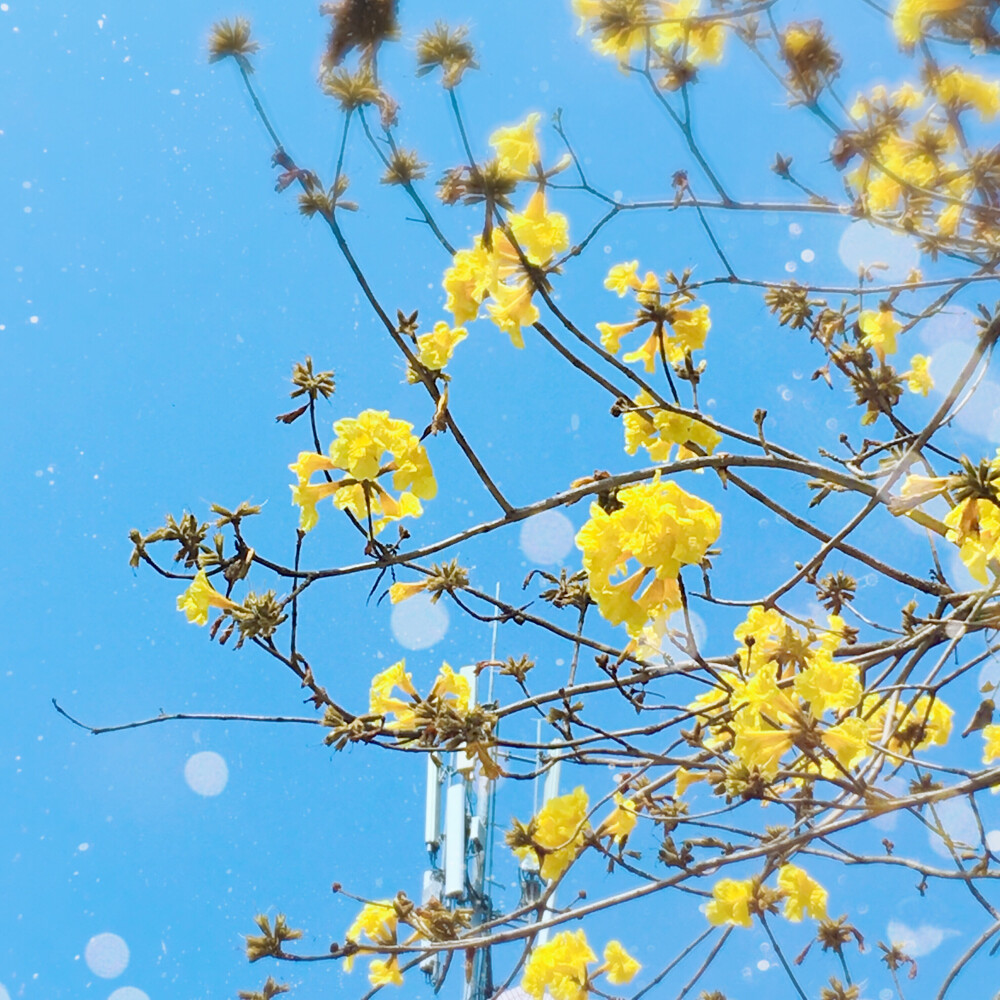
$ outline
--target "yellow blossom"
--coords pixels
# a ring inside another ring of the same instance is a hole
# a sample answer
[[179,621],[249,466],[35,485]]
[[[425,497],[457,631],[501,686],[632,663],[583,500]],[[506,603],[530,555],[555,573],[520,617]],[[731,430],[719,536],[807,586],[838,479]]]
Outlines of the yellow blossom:
[[[293,503],[301,507],[300,529],[310,531],[318,519],[316,504],[321,498],[332,495],[336,507],[350,510],[361,521],[377,517],[373,524],[376,533],[389,522],[408,516],[420,516],[422,509],[418,498],[429,499],[436,495],[437,485],[424,447],[412,432],[413,426],[405,421],[392,419],[386,411],[365,410],[356,418],[344,418],[334,424],[335,438],[330,447],[329,459],[313,453],[301,453],[297,462],[289,467],[297,474],[298,483],[292,485]],[[311,484],[305,481],[316,469],[338,469],[347,474],[344,480]],[[391,475],[393,488],[400,491],[398,497],[392,496],[378,479]]]
[[588,827],[586,818],[590,801],[582,785],[566,795],[550,799],[534,818],[533,840],[541,850],[537,851],[529,845],[514,848],[514,854],[523,859],[530,854],[539,859],[541,877],[548,881],[556,880],[568,869],[582,847]]
[[1000,508],[987,499],[969,498],[960,503],[945,516],[944,523],[949,529],[946,536],[948,540],[959,546],[959,556],[975,580],[984,585],[988,582],[987,568],[1000,557]]
[[661,4],[661,15],[664,20],[655,26],[652,35],[654,44],[660,48],[672,51],[677,56],[683,55],[687,62],[694,66],[707,62],[718,63],[722,57],[725,40],[725,30],[719,22],[689,20],[698,14],[702,0],[677,0],[677,2]]
[[[405,659],[399,661],[373,677],[370,688],[369,703],[370,714],[385,716],[392,714],[396,716],[395,722],[389,728],[410,728],[414,720],[414,706],[419,697],[412,683],[412,675],[405,671]],[[409,696],[410,700],[406,701],[393,695],[396,688]]]
[[388,960],[374,959],[370,962],[368,975],[370,983],[376,987],[391,985],[402,986],[404,981],[398,963],[397,956],[393,955]]
[[926,19],[958,10],[964,6],[967,0],[899,0],[893,18],[893,25],[896,35],[905,45],[912,46],[920,40],[924,33]]
[[539,187],[531,197],[523,213],[509,213],[507,222],[518,245],[532,263],[545,263],[556,254],[569,248],[568,224],[566,217],[562,213],[548,211],[544,189]]
[[637,822],[637,810],[635,802],[627,798],[619,792],[614,792],[615,809],[601,827],[599,832],[603,835],[610,835],[619,845],[623,844],[634,828]]
[[859,325],[863,335],[862,341],[865,346],[874,350],[880,360],[884,361],[886,355],[894,353],[897,349],[896,340],[896,334],[902,329],[902,325],[896,319],[892,310],[888,308],[883,308],[877,311],[866,310],[861,313],[859,319]]
[[465,327],[452,327],[444,321],[438,321],[431,332],[417,337],[418,359],[423,366],[432,370],[442,370],[452,358],[455,347],[468,336]]
[[625,296],[629,290],[635,290],[641,285],[637,276],[638,260],[615,265],[610,268],[604,283],[605,288],[616,292],[620,298]]
[[541,118],[540,113],[530,113],[521,124],[497,129],[490,136],[489,143],[494,148],[502,171],[513,176],[524,177],[528,175],[533,164],[539,161],[540,153],[535,133],[537,125]]
[[408,599],[426,590],[428,585],[428,579],[422,581],[410,582],[396,582],[390,586],[389,591],[390,603],[396,604]]
[[857,667],[851,663],[833,660],[829,655],[814,657],[806,670],[795,677],[794,684],[795,693],[809,704],[813,716],[818,719],[829,709],[852,709],[860,702],[863,692]]
[[631,956],[617,940],[612,940],[607,943],[603,954],[604,962],[604,973],[609,982],[615,985],[625,984],[631,981],[641,968],[641,964]]
[[230,611],[241,607],[214,589],[204,570],[199,570],[187,590],[177,598],[177,609],[186,613],[188,621],[200,625],[207,625],[210,606],[225,611]]
[[982,731],[984,739],[983,763],[990,763],[1000,757],[1000,725],[993,724],[985,726]]
[[934,386],[934,382],[929,370],[930,358],[920,354],[916,354],[910,360],[910,370],[903,375],[907,380],[908,389],[912,392],[927,396],[929,392]]
[[705,454],[711,454],[722,439],[717,432],[698,419],[657,407],[652,397],[642,390],[635,399],[636,406],[641,407],[648,412],[627,411],[623,416],[625,436],[625,449],[628,454],[635,454],[640,445],[647,450],[652,460],[659,462],[669,462],[674,446],[679,446],[678,458],[683,459],[695,455],[686,445],[698,445]]
[[[391,901],[383,900],[364,904],[363,908],[346,932],[345,936],[348,941],[361,945],[365,936],[371,942],[378,945],[392,945],[396,943],[396,931],[398,919]],[[344,962],[345,970],[351,971],[356,953],[345,956]]]
[[539,319],[539,311],[532,301],[532,287],[530,281],[526,280],[519,285],[500,284],[491,291],[491,301],[486,305],[491,318],[503,333],[507,333],[515,347],[523,349],[524,343],[521,326],[530,326]]
[[779,869],[778,886],[784,894],[784,915],[789,921],[800,922],[805,914],[816,920],[823,920],[827,918],[826,902],[828,897],[828,891],[801,869],[791,864],[785,864]]
[[[718,538],[721,528],[721,518],[711,505],[687,493],[673,482],[660,482],[658,475],[652,482],[625,488],[618,492],[619,509],[608,513],[596,503],[591,506],[590,518],[577,535],[575,541],[583,553],[583,564],[588,573],[589,590],[604,617],[613,624],[625,623],[632,637],[637,638],[646,624],[660,616],[668,615],[680,606],[676,579],[682,566],[700,563],[708,549]],[[639,565],[638,570],[628,570],[632,559]]]
[[480,305],[496,278],[496,264],[490,252],[482,246],[481,237],[477,237],[475,246],[471,249],[460,249],[455,253],[452,266],[445,271],[443,286],[447,294],[445,309],[453,314],[455,323],[460,325],[472,321],[477,317]]
[[705,908],[705,914],[710,923],[714,925],[730,924],[750,928],[752,923],[749,907],[755,895],[755,887],[752,880],[741,881],[732,879],[720,879],[712,888],[713,899]]
[[464,712],[468,710],[471,698],[471,690],[469,681],[463,674],[454,672],[447,663],[443,663],[428,698],[442,700],[451,697],[451,704],[457,711]]
[[554,1000],[588,1000],[588,963],[597,961],[597,957],[589,947],[584,931],[580,929],[574,932],[568,931],[555,934],[549,941],[533,949],[526,964],[521,987],[536,1000],[548,995]]
[[931,82],[940,101],[959,111],[971,108],[977,110],[982,120],[987,121],[992,120],[1000,110],[1000,81],[985,79],[975,74],[969,73],[957,67],[952,67]]

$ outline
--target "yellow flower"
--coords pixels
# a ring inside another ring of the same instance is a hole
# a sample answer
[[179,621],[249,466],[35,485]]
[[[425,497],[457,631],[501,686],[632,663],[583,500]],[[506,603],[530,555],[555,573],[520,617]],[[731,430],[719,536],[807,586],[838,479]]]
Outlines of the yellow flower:
[[637,276],[638,260],[615,265],[610,268],[604,283],[605,288],[616,292],[620,298],[625,296],[629,290],[635,290],[641,285]]
[[642,390],[635,399],[635,404],[648,412],[627,411],[623,416],[625,436],[625,449],[628,454],[635,454],[640,445],[647,450],[652,460],[659,462],[669,462],[674,446],[679,446],[678,458],[683,459],[695,455],[686,445],[691,444],[699,446],[705,454],[711,454],[722,439],[720,435],[706,424],[694,418],[656,407],[653,398]]
[[897,321],[893,312],[890,308],[883,308],[877,311],[866,310],[861,313],[859,319],[859,325],[863,334],[862,343],[867,347],[873,349],[881,361],[885,360],[885,355],[895,353],[897,348],[896,341],[896,334],[902,329],[902,325]]
[[784,915],[789,921],[800,922],[806,914],[817,920],[827,919],[826,901],[829,893],[803,870],[792,864],[786,864],[779,869],[778,886],[785,895],[784,904]]
[[635,802],[627,798],[619,792],[614,792],[615,809],[606,821],[602,824],[599,832],[603,835],[610,835],[619,845],[623,844],[634,828],[637,822],[637,810]]
[[202,626],[207,624],[210,606],[225,611],[231,611],[241,607],[214,589],[204,570],[199,570],[187,590],[177,598],[177,609],[186,613],[188,621]]
[[[670,614],[680,606],[676,580],[682,566],[700,563],[708,549],[718,538],[721,528],[721,518],[711,505],[684,491],[673,482],[660,482],[658,474],[652,482],[625,488],[618,493],[620,508],[608,514],[596,503],[591,506],[589,519],[576,536],[576,543],[583,553],[583,564],[588,573],[588,587],[603,616],[614,625],[625,623],[632,638],[638,638],[647,623]],[[630,571],[628,567],[632,559],[639,564],[639,569]]]
[[752,924],[749,906],[755,895],[753,880],[742,881],[731,879],[720,879],[712,888],[713,899],[705,908],[705,914],[710,923],[714,925],[730,924],[750,928]]
[[534,948],[528,959],[521,985],[526,992],[538,1000],[547,995],[554,1000],[587,1000],[589,993],[587,987],[588,978],[587,964],[597,960],[586,939],[583,929],[572,932],[562,932],[554,935],[551,940]]
[[806,670],[796,676],[793,685],[795,693],[809,704],[813,716],[818,719],[829,709],[850,709],[855,707],[861,699],[863,692],[858,670],[854,664],[835,661],[828,654],[815,657]]
[[469,708],[471,697],[470,683],[466,677],[460,673],[455,673],[447,663],[443,663],[428,698],[443,700],[449,696],[454,699],[451,704],[458,712],[466,712]]
[[519,285],[498,284],[491,292],[491,301],[486,305],[491,318],[501,331],[507,333],[515,347],[523,349],[524,343],[521,326],[530,326],[539,319],[539,311],[532,301],[533,287],[527,279]]
[[926,397],[935,384],[929,370],[930,358],[917,353],[911,359],[910,363],[911,367],[910,371],[904,373],[903,377],[907,379],[908,389],[912,392],[921,394]]
[[944,523],[949,529],[946,536],[948,540],[959,546],[959,556],[975,580],[984,585],[988,582],[987,568],[1000,557],[1000,509],[989,500],[970,498],[961,502],[945,516]]
[[661,4],[661,15],[665,20],[653,29],[653,41],[658,47],[669,50],[677,50],[684,46],[683,54],[687,62],[696,66],[705,62],[718,63],[722,57],[725,40],[725,31],[719,22],[695,22],[688,20],[698,14],[702,0],[678,0],[678,2]]
[[489,138],[490,145],[494,148],[502,171],[513,176],[526,177],[530,172],[532,165],[540,160],[540,153],[535,133],[536,127],[541,118],[539,113],[530,113],[523,122],[513,126],[500,128],[493,132]]
[[615,985],[625,984],[631,981],[641,968],[641,964],[631,956],[617,940],[612,940],[607,943],[603,954],[605,975],[609,982]]
[[539,264],[549,261],[553,256],[569,247],[568,225],[566,217],[562,213],[548,211],[543,187],[539,188],[531,197],[523,214],[509,213],[507,222],[517,243],[531,262]]
[[[396,719],[387,728],[404,729],[411,728],[414,721],[414,707],[419,698],[416,690],[412,683],[412,675],[405,671],[405,659],[399,661],[372,678],[369,697],[369,714],[384,716],[395,715]],[[409,702],[394,696],[393,692],[397,688],[410,697]]]
[[452,327],[444,321],[438,321],[430,333],[420,335],[417,339],[418,359],[423,366],[432,370],[442,370],[452,358],[455,347],[468,336],[465,327]]
[[[363,937],[367,937],[372,943],[379,945],[394,945],[396,941],[397,916],[391,901],[383,900],[364,904],[363,908],[345,934],[347,941],[362,945]],[[344,964],[347,971],[351,971],[356,953],[345,957]]]
[[[344,418],[334,424],[335,438],[330,447],[329,459],[313,453],[301,453],[297,462],[289,467],[297,474],[298,484],[292,486],[293,502],[301,507],[300,529],[310,531],[318,521],[316,505],[320,499],[332,495],[336,507],[351,510],[358,519],[378,518],[373,524],[376,533],[392,520],[423,513],[419,498],[430,499],[436,495],[437,485],[424,447],[412,432],[412,425],[405,421],[391,419],[386,411],[365,410],[356,418]],[[307,477],[318,469],[338,469],[348,474],[344,480],[310,484]],[[392,497],[378,479],[392,473],[392,486],[400,492],[398,497]]]
[[911,46],[920,40],[924,32],[924,20],[961,9],[967,0],[899,0],[893,19],[893,27],[898,38],[907,46]]
[[537,851],[531,846],[514,847],[514,853],[522,859],[533,853],[539,860],[541,877],[548,881],[556,880],[568,869],[583,845],[588,826],[586,820],[589,802],[586,792],[581,785],[570,794],[550,799],[534,818],[533,841],[543,850]]
[[983,763],[990,763],[1000,757],[1000,725],[987,725],[982,731],[984,739]]
[[[822,734],[823,743],[833,754],[841,768],[850,771],[864,760],[871,752],[869,745],[870,730],[864,721],[855,716],[850,716],[841,722],[826,729]],[[820,772],[829,777],[839,776],[843,773],[830,760],[823,760]]]
[[388,960],[374,959],[369,963],[369,982],[376,987],[391,985],[402,986],[404,981],[398,965],[398,958],[394,954]]
[[1000,110],[1000,81],[991,81],[953,66],[933,81],[933,86],[940,101],[959,111],[975,107],[983,121],[992,120]]
[[443,286],[447,294],[445,309],[453,314],[456,325],[473,321],[477,317],[480,305],[495,280],[496,264],[491,254],[482,246],[481,237],[477,237],[475,246],[471,249],[459,249],[454,256],[452,266],[445,271]]
[[428,580],[413,582],[398,582],[391,585],[389,589],[390,603],[395,604],[408,599],[426,590],[428,585]]

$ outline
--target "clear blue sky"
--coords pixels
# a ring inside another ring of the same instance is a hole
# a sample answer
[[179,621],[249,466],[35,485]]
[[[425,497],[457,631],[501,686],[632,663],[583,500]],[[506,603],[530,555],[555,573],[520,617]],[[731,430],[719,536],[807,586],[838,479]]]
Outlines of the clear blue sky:
[[[354,905],[328,892],[335,879],[362,895],[420,894],[423,762],[354,750],[335,756],[312,729],[183,722],[93,738],[54,714],[50,698],[91,724],[112,724],[172,711],[305,714],[298,685],[253,650],[220,649],[173,610],[179,586],[128,568],[129,528],[153,529],[167,511],[207,516],[209,503],[267,502],[251,534],[258,550],[290,562],[296,519],[286,466],[309,439],[272,419],[286,408],[290,365],[306,355],[337,371],[338,389],[323,423],[374,406],[424,427],[431,415],[320,224],[299,219],[292,193],[274,194],[269,144],[231,65],[208,66],[205,45],[214,18],[246,12],[262,45],[256,79],[289,151],[330,179],[341,118],[314,84],[326,28],[312,5],[260,0],[234,8],[185,0],[166,5],[87,0],[66,4],[0,3],[0,395],[3,413],[0,569],[8,627],[0,679],[0,999],[227,997],[287,972],[302,998],[365,985],[332,963],[304,969],[247,968],[241,940],[257,911],[282,912],[309,931],[302,949],[322,953],[353,919]],[[669,196],[670,174],[693,166],[662,114],[635,83],[592,55],[562,0],[402,0],[403,43],[385,50],[380,66],[402,106],[400,136],[433,164],[424,186],[463,158],[440,86],[413,77],[415,34],[438,18],[469,22],[482,66],[460,94],[477,152],[495,127],[558,108],[597,186],[636,198]],[[621,449],[620,428],[588,386],[531,337],[523,354],[481,320],[453,363],[452,411],[503,487],[518,503],[541,497],[596,469],[639,467]],[[748,427],[755,406],[768,407],[770,428],[793,446],[858,425],[845,395],[808,382],[819,356],[799,337],[768,322],[758,293],[711,292],[708,403],[722,418]],[[776,86],[742,53],[695,89],[700,135],[739,196],[788,197],[769,167],[775,152],[792,153],[807,180],[837,194],[823,132],[804,112],[787,113]],[[418,679],[489,654],[489,630],[452,615],[430,649],[405,650],[405,622],[393,630],[388,602],[364,604],[370,581],[358,576],[319,591],[306,607],[302,640],[321,678],[347,705],[364,706],[369,676],[404,654]],[[373,154],[356,130],[345,163],[361,212],[343,221],[347,236],[388,308],[419,309],[425,330],[443,316],[440,277],[447,260],[398,191],[379,189]],[[637,256],[645,270],[718,269],[694,216],[664,213],[618,219],[556,285],[563,303],[584,327],[628,316],[599,284],[607,265]],[[838,249],[847,221],[738,216],[715,216],[721,239],[741,272],[850,283]],[[922,903],[905,875],[863,893],[864,878],[830,884],[832,913],[847,912],[877,939],[894,919],[920,935],[928,968],[948,963],[967,946],[973,926],[963,897],[942,891]],[[515,529],[457,552],[481,587],[513,597],[528,569],[562,559],[577,568],[564,525],[553,519],[534,546]],[[780,4],[789,19],[838,8],[833,30],[851,56],[842,90],[903,75],[884,21],[859,1]],[[776,524],[727,506],[718,587],[744,592],[750,564],[765,586],[784,577],[794,555]],[[496,514],[446,438],[429,443],[442,491],[413,533],[425,541]],[[626,940],[651,973],[700,917],[689,902],[660,898],[629,911]],[[756,930],[737,943],[718,983],[738,999],[788,990]],[[310,566],[358,560],[357,542],[328,510],[306,548]],[[1000,437],[989,384],[956,434],[958,449],[989,455]],[[511,625],[500,631],[499,655],[530,653],[557,678],[565,648]],[[192,766],[224,760],[229,780],[218,795],[199,795],[184,778],[189,759],[207,751]],[[734,619],[702,611],[710,652],[728,651]],[[600,211],[583,197],[556,200],[578,237]],[[469,244],[476,217],[456,209],[440,214],[456,244]],[[502,789],[500,818],[531,811],[528,789]],[[912,351],[954,351],[945,323]],[[899,831],[899,841],[932,858],[925,834]],[[786,927],[788,952],[798,953],[809,931]],[[803,976],[815,989],[831,963],[812,963]],[[128,944],[124,969],[111,939],[94,937],[110,932]],[[562,152],[554,132],[544,130],[548,160]],[[594,919],[594,939],[607,938],[613,918]],[[400,995],[428,994],[413,975]],[[582,506],[565,512],[576,529],[587,515]],[[1000,821],[993,799],[983,819],[994,829]],[[609,884],[593,870],[592,894]],[[897,241],[880,255],[908,253]]]

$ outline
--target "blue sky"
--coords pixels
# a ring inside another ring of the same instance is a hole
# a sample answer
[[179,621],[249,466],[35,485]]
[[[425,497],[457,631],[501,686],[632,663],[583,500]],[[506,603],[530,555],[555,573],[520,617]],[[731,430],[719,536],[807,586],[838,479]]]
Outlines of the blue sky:
[[[0,3],[0,216],[0,385],[4,406],[1,568],[9,620],[0,694],[8,713],[0,735],[0,900],[0,999],[226,997],[259,984],[271,969],[247,968],[241,942],[257,911],[282,912],[308,930],[303,949],[323,952],[352,920],[354,905],[328,892],[334,879],[363,896],[420,891],[423,761],[351,750],[335,756],[311,728],[181,722],[93,738],[54,713],[51,698],[91,724],[112,724],[172,711],[306,714],[297,685],[252,650],[219,649],[173,610],[179,586],[128,568],[128,529],[152,530],[167,511],[207,516],[209,503],[264,502],[251,544],[290,562],[297,514],[288,502],[288,464],[308,442],[302,427],[274,423],[288,403],[290,365],[307,354],[337,372],[338,393],[321,412],[324,424],[372,406],[424,427],[431,414],[320,225],[299,219],[291,192],[275,195],[269,145],[231,65],[208,66],[205,45],[214,18],[246,12],[262,45],[255,81],[291,153],[328,178],[335,160],[341,118],[314,83],[326,27],[310,3],[249,2],[237,10],[184,0],[165,6],[111,1],[56,4]],[[433,78],[414,79],[414,35],[439,18],[469,22],[481,65],[459,97],[478,153],[495,127],[559,108],[595,185],[636,198],[669,196],[670,174],[692,164],[667,121],[636,84],[590,53],[564,3],[402,0],[403,42],[385,50],[380,66],[402,106],[400,138],[432,163],[428,182],[463,158],[443,93]],[[545,496],[597,468],[634,468],[605,402],[531,338],[522,353],[482,320],[453,362],[452,410],[505,491],[519,503]],[[846,393],[808,381],[819,360],[804,338],[773,326],[757,293],[719,287],[706,295],[713,312],[707,406],[723,420],[748,426],[755,406],[766,406],[770,431],[797,448],[858,426]],[[370,580],[353,576],[316,593],[303,619],[303,642],[323,679],[347,704],[364,705],[369,677],[404,654],[418,680],[429,681],[443,658],[456,666],[488,655],[490,630],[456,614],[394,623],[388,602],[365,604]],[[821,189],[838,194],[822,131],[804,112],[788,112],[776,87],[737,51],[694,90],[700,132],[715,164],[740,196],[788,197],[769,166],[780,149]],[[346,235],[389,309],[419,309],[426,330],[442,315],[445,257],[398,191],[379,188],[375,157],[355,130],[345,165],[362,210],[344,222]],[[694,214],[655,212],[616,220],[556,285],[581,326],[627,318],[627,309],[599,285],[609,264],[638,256],[644,269],[718,269]],[[849,284],[857,253],[875,254],[870,235],[840,218],[720,215],[712,218],[737,267],[766,276]],[[873,895],[854,877],[831,884],[831,911],[850,913],[875,940],[895,921],[912,931],[929,969],[954,961],[980,923],[956,891],[921,900],[908,877],[888,877]],[[568,541],[587,515],[581,504],[521,533],[517,527],[456,552],[481,587],[513,598],[529,569],[580,565]],[[745,590],[750,565],[766,585],[784,579],[794,557],[787,532],[757,511],[729,504],[707,476],[694,486],[726,505],[720,590]],[[413,533],[424,541],[494,516],[496,511],[446,438],[428,445],[442,489]],[[905,75],[884,21],[861,3],[843,3],[831,25],[850,54],[843,91]],[[686,901],[656,899],[629,912],[632,946],[651,974],[677,921],[701,920]],[[781,986],[765,939],[755,930],[736,945],[719,985],[741,999]],[[954,431],[955,448],[979,457],[1000,443],[994,383],[987,381]],[[968,297],[912,348],[935,354],[943,374],[968,340]],[[310,566],[358,560],[356,539],[328,510],[306,547]],[[499,656],[529,653],[558,678],[568,651],[549,638],[507,625],[498,635]],[[364,983],[330,963],[286,972],[303,998]],[[900,530],[886,543],[884,519],[858,535],[924,570],[927,555]],[[599,206],[571,191],[554,201],[578,236],[599,216]],[[727,651],[735,618],[701,609],[709,652]],[[457,246],[471,243],[476,215],[453,208],[439,217]],[[531,793],[520,784],[501,789],[499,817],[528,816]],[[904,274],[914,250],[896,239],[876,251]],[[831,4],[782,2],[781,15],[802,20]],[[891,833],[927,858],[935,856],[924,832]],[[620,931],[615,917],[594,918],[595,940]],[[832,963],[813,962],[803,976],[817,989]],[[862,591],[873,609],[910,597]],[[610,886],[600,867],[586,870],[594,894]],[[870,998],[887,984],[869,956]],[[542,131],[547,160],[562,152],[553,130]],[[786,949],[797,954],[808,932],[795,927]],[[914,421],[935,402],[905,401]],[[1000,827],[995,801],[987,800],[983,820]],[[414,976],[402,995],[428,995]],[[817,517],[835,522],[834,503]]]

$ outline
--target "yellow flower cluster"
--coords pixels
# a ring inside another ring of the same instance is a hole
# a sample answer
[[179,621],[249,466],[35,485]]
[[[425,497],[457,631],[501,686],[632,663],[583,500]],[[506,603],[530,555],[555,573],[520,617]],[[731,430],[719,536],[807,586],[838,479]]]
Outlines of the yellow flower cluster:
[[[988,582],[987,568],[997,573],[997,562],[1000,558],[1000,507],[990,500],[971,497],[956,505],[943,520],[948,529],[947,539],[959,546],[959,556],[975,580],[984,585]],[[992,463],[994,467],[1000,467],[1000,458]]]
[[[372,680],[369,697],[370,715],[395,716],[394,721],[387,723],[385,728],[395,730],[408,730],[416,727],[416,708],[422,701],[412,682],[412,675],[405,671],[405,658],[375,676]],[[447,663],[443,663],[426,701],[448,703],[451,708],[461,713],[468,711],[471,697],[470,686],[466,677],[453,671]],[[399,697],[394,693],[397,689],[407,696],[408,700]]]
[[[721,529],[721,516],[710,504],[688,493],[672,482],[661,482],[658,474],[651,482],[624,488],[617,493],[618,508],[609,513],[596,503],[592,504],[589,518],[576,537],[576,543],[583,553],[583,564],[588,574],[588,588],[603,617],[615,625],[624,623],[634,640],[649,622],[662,622],[681,606],[677,578],[682,566],[700,563],[711,545],[718,539]],[[634,571],[629,564],[639,563]]]
[[589,798],[581,785],[571,793],[550,799],[533,819],[531,827],[533,845],[515,846],[512,851],[522,860],[532,855],[538,863],[541,877],[549,882],[558,879],[569,868],[582,847],[589,828],[587,821]]
[[862,336],[863,345],[875,351],[881,362],[885,362],[885,355],[896,353],[897,347],[896,335],[902,328],[891,308],[883,308],[877,311],[871,310],[865,310],[861,312],[858,321]]
[[[437,486],[426,451],[415,435],[411,424],[402,420],[391,419],[386,411],[365,410],[356,418],[344,418],[334,423],[335,439],[331,444],[329,456],[308,452],[300,453],[297,462],[288,467],[296,474],[298,482],[292,486],[293,502],[301,508],[300,529],[310,531],[318,521],[317,502],[331,495],[336,507],[350,510],[361,522],[373,518],[374,531],[379,532],[390,522],[408,516],[417,517],[423,513],[419,498],[430,499],[436,495]],[[311,483],[310,479],[315,472],[335,470],[345,473],[342,479]],[[400,491],[398,497],[393,497],[378,479],[391,475],[393,489]]]
[[[859,717],[845,714],[859,705],[864,692],[856,665],[832,657],[842,640],[844,621],[837,616],[830,615],[827,630],[818,637],[789,625],[779,612],[756,606],[734,633],[739,642],[740,675],[699,696],[690,707],[708,727],[715,746],[732,743],[732,751],[743,766],[773,780],[787,753],[796,748],[803,756],[789,767],[804,773],[832,776],[855,766],[869,754],[867,725]],[[842,717],[835,723],[822,722],[827,711]]]
[[817,920],[827,919],[827,890],[802,869],[792,864],[785,864],[779,868],[777,890],[764,888],[760,879],[739,880],[721,879],[713,885],[712,900],[703,908],[707,918],[713,925],[727,924],[749,928],[754,914],[765,912],[771,903],[784,900],[783,916],[793,922],[800,922],[806,915]]
[[643,390],[635,398],[634,403],[642,410],[628,410],[623,417],[626,453],[634,455],[640,446],[647,450],[651,459],[657,462],[669,462],[674,448],[678,446],[678,461],[696,455],[688,446],[695,445],[701,448],[704,453],[711,454],[722,439],[718,433],[698,419],[657,407],[652,397]]
[[[615,58],[623,65],[627,65],[633,54],[642,53],[649,47],[658,63],[672,69],[679,64],[688,70],[707,62],[718,63],[722,57],[725,40],[725,30],[719,21],[698,17],[702,0],[677,0],[673,2],[650,2],[640,0],[573,0],[573,10],[580,18],[580,33],[589,30],[593,35],[592,46],[599,54]],[[676,71],[667,78],[673,81],[678,75]]]
[[621,985],[631,981],[642,966],[615,940],[609,941],[604,951],[602,965],[591,974],[588,970],[587,965],[598,960],[588,943],[583,929],[572,932],[560,932],[549,941],[533,949],[526,965],[521,985],[523,990],[538,1000],[548,996],[555,1000],[587,1000],[591,980],[602,973],[612,985]]
[[520,348],[524,346],[522,327],[531,325],[539,319],[539,311],[532,299],[535,287],[522,262],[521,254],[532,265],[545,269],[555,255],[569,247],[568,226],[564,215],[548,210],[544,189],[539,188],[530,198],[524,213],[510,213],[506,220],[514,242],[503,231],[493,230],[491,247],[486,246],[481,236],[476,237],[473,248],[456,251],[451,268],[446,269],[443,286],[447,294],[445,309],[453,314],[456,325],[471,322],[478,317],[481,305],[488,296],[487,311],[492,321]]
[[198,570],[194,580],[184,593],[177,598],[177,609],[186,613],[188,621],[203,626],[207,624],[210,608],[214,607],[224,611],[232,611],[241,607],[214,589],[204,570]]
[[598,322],[597,327],[605,350],[616,354],[620,350],[622,337],[648,325],[652,328],[646,340],[635,350],[622,356],[625,362],[642,361],[647,372],[654,371],[658,358],[670,363],[678,363],[695,350],[703,348],[711,323],[707,304],[684,309],[694,301],[689,292],[664,292],[655,272],[649,271],[641,281],[638,276],[638,260],[611,267],[604,285],[622,297],[630,291],[634,292],[638,307],[633,321],[617,324]]
[[[346,940],[358,945],[362,945],[366,937],[370,943],[380,946],[393,946],[397,944],[397,933],[398,917],[391,901],[385,900],[365,904],[362,910],[345,934]],[[387,985],[403,986],[403,979],[396,955],[391,955],[387,960],[373,959],[369,965],[369,980],[373,986],[379,987]],[[366,950],[362,948],[356,953],[347,955],[344,960],[345,970],[351,972],[356,954],[362,953]]]
[[899,0],[893,18],[894,31],[901,42],[908,46],[914,45],[921,39],[935,17],[960,10],[965,4],[967,0]]
[[[860,163],[846,175],[861,204],[871,214],[904,214],[908,226],[934,230],[944,239],[958,236],[964,222],[981,234],[981,225],[973,211],[967,212],[982,157],[990,155],[987,150],[967,149],[967,138],[961,134],[959,117],[973,110],[986,122],[1000,113],[1000,81],[985,79],[956,65],[931,72],[926,87],[918,90],[908,83],[891,92],[881,85],[857,97],[850,111],[856,129],[846,134],[833,160],[843,168],[860,153]],[[917,26],[929,12],[927,3],[917,17],[908,19],[907,37],[919,38]]]
[[467,337],[467,332],[463,326],[451,327],[446,321],[438,321],[431,332],[417,337],[418,359],[422,366],[435,372],[444,369],[452,357],[456,346]]

